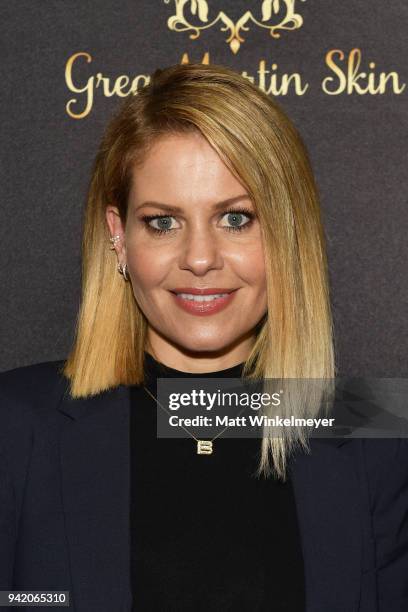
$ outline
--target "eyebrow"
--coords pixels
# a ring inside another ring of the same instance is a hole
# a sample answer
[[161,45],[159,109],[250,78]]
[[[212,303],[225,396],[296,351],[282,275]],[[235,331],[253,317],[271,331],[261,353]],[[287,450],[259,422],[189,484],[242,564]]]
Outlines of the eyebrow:
[[[170,212],[179,213],[184,212],[182,208],[176,206],[155,201],[146,201],[141,204],[135,209],[137,211],[142,208],[146,206],[153,206],[164,210]],[[243,200],[251,199],[248,194],[242,194],[213,204],[212,208],[215,210],[221,209],[227,206]]]

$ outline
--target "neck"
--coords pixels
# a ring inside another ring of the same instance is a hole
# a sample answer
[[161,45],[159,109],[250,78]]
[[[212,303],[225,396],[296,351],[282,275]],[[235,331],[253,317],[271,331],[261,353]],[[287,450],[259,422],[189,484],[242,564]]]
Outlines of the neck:
[[210,351],[195,351],[170,343],[154,333],[149,333],[146,350],[154,359],[173,369],[190,373],[200,373],[213,372],[226,369],[231,368],[246,361],[255,343],[255,338],[252,334],[232,346],[220,350]]

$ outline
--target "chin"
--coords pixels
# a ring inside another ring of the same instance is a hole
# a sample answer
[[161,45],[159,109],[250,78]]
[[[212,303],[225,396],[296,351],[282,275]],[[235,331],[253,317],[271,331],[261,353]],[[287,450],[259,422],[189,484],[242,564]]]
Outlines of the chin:
[[179,339],[176,340],[180,347],[187,351],[208,352],[222,351],[222,350],[227,348],[233,341],[235,339],[229,340],[225,338],[220,338],[220,335],[213,337],[199,338],[192,338],[190,335],[189,338]]

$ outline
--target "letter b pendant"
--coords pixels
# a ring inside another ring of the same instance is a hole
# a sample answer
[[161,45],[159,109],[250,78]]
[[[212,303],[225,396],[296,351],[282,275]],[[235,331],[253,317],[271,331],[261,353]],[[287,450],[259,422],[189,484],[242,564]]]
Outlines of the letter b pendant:
[[212,454],[213,452],[213,446],[212,441],[201,440],[197,440],[197,454]]

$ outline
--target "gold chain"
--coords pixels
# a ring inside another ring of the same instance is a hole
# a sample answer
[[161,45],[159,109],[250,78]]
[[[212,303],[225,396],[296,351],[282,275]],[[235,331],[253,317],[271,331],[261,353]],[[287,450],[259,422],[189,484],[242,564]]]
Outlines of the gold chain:
[[[180,425],[186,432],[190,436],[197,442],[197,454],[213,454],[213,441],[221,435],[230,426],[228,425],[215,436],[210,440],[200,440],[193,435],[184,425]],[[144,385],[143,387],[146,391],[165,412],[170,416],[171,414]],[[239,413],[238,416],[244,411],[244,407]]]

